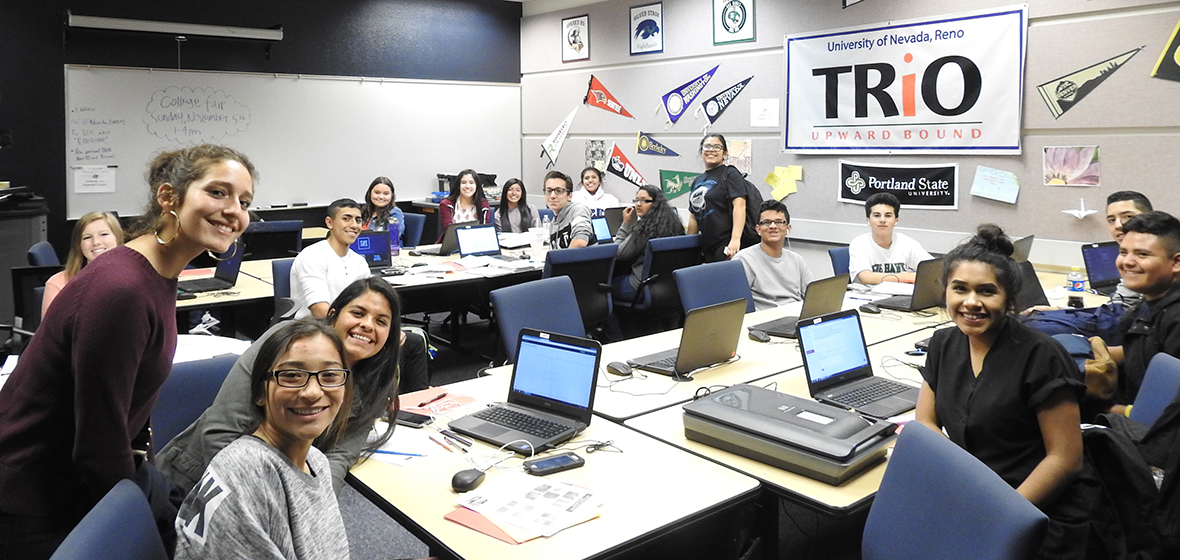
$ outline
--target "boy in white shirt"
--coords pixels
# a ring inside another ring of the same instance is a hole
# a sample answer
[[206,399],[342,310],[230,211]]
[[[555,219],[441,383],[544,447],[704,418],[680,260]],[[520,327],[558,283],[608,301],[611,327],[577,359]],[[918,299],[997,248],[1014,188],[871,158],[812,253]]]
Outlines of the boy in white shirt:
[[331,302],[354,280],[369,276],[370,272],[366,259],[350,249],[350,245],[357,239],[361,230],[361,209],[355,201],[346,198],[337,200],[329,205],[325,222],[329,231],[327,239],[313,244],[303,249],[295,258],[291,271],[291,296],[296,302],[296,319],[311,316],[322,318],[326,316]]
[[803,299],[807,285],[812,281],[812,275],[802,256],[784,248],[785,240],[790,230],[789,213],[783,202],[771,199],[764,202],[760,208],[760,220],[755,227],[761,239],[760,243],[740,250],[734,258],[742,263],[752,292],[756,310],[768,309]]
[[871,232],[855,237],[849,245],[849,268],[851,281],[866,284],[877,284],[886,281],[911,283],[915,281],[917,265],[922,261],[934,258],[918,244],[918,242],[903,234],[894,232],[900,209],[900,203],[894,195],[887,193],[878,193],[868,198],[865,204],[865,213]]

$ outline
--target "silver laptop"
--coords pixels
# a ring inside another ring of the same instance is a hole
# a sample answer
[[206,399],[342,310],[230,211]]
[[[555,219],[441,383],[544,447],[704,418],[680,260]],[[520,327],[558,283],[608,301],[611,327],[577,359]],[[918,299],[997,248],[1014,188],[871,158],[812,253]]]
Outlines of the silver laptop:
[[177,286],[179,290],[190,293],[200,293],[225,290],[235,287],[246,248],[243,242],[239,239],[236,247],[231,245],[230,249],[220,254],[218,258],[225,259],[218,262],[214,276],[210,278],[180,281]]
[[490,224],[460,227],[455,230],[456,237],[461,257],[476,256],[486,256],[503,260],[519,260],[515,257],[502,255],[499,242],[499,237],[494,225]]
[[453,223],[448,226],[439,244],[423,245],[416,247],[414,251],[410,251],[413,256],[415,252],[421,255],[440,255],[445,256],[450,255],[458,251],[458,244],[455,230],[459,228],[468,226],[479,225],[478,222],[471,222]]
[[749,330],[761,330],[771,335],[789,338],[796,338],[796,325],[800,318],[808,318],[841,310],[850,275],[842,274],[828,278],[811,282],[807,286],[800,315],[785,317],[750,327]]
[[857,310],[851,309],[817,317],[799,320],[797,328],[800,349],[803,358],[805,375],[810,395],[818,401],[850,409],[874,418],[888,418],[915,408],[919,391],[918,387],[874,376]]
[[527,328],[520,331],[510,390],[506,403],[496,405],[450,422],[451,429],[497,446],[501,446],[523,455],[544,451],[568,441],[587,427],[591,420],[596,378],[601,355],[601,344],[591,339],[568,336]]
[[912,295],[895,296],[873,302],[878,308],[912,312],[932,307],[941,306],[945,297],[941,279],[943,268],[943,258],[940,257],[920,262],[918,266]]
[[1018,263],[1026,262],[1028,260],[1035,237],[1034,235],[1028,235],[1012,242],[1014,249],[1012,256],[1012,259]]
[[630,366],[673,377],[680,381],[691,380],[688,376],[693,370],[727,361],[735,356],[747,303],[745,297],[731,301],[720,303],[691,310],[687,315],[678,348],[644,356],[626,361]]

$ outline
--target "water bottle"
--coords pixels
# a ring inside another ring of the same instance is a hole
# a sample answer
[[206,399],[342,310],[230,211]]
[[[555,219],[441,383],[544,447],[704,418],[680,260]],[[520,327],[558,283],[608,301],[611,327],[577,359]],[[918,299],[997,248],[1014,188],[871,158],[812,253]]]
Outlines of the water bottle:
[[391,216],[388,225],[388,231],[390,239],[391,257],[395,257],[400,255],[400,224],[398,218],[395,216]]
[[547,214],[543,217],[542,226],[545,230],[547,235],[552,235],[552,230],[553,222],[550,216]]
[[1067,289],[1074,292],[1083,292],[1085,289],[1085,278],[1080,271],[1080,267],[1073,266],[1067,277],[1068,284]]

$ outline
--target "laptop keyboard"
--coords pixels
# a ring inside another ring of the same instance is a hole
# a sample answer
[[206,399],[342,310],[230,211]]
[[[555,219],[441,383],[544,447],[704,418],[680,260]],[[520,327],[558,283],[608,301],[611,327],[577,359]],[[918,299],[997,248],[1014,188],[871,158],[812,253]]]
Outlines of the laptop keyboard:
[[502,407],[491,407],[475,413],[475,417],[498,425],[526,433],[541,438],[551,438],[566,430],[567,426],[546,420],[538,417]]
[[872,383],[850,391],[828,397],[832,400],[854,409],[864,405],[905,391],[912,388],[906,385],[885,380],[879,380]]

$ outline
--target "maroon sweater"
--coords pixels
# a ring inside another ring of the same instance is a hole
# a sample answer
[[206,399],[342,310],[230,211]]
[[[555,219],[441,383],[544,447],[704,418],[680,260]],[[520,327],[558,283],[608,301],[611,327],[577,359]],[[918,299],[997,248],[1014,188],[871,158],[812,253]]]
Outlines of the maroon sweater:
[[94,260],[66,285],[49,311],[0,394],[0,511],[11,514],[77,516],[86,512],[120,479],[132,477],[135,468],[130,442],[148,421],[160,387],[170,372],[177,340],[175,313],[176,280],[161,277],[142,254],[121,246]]

